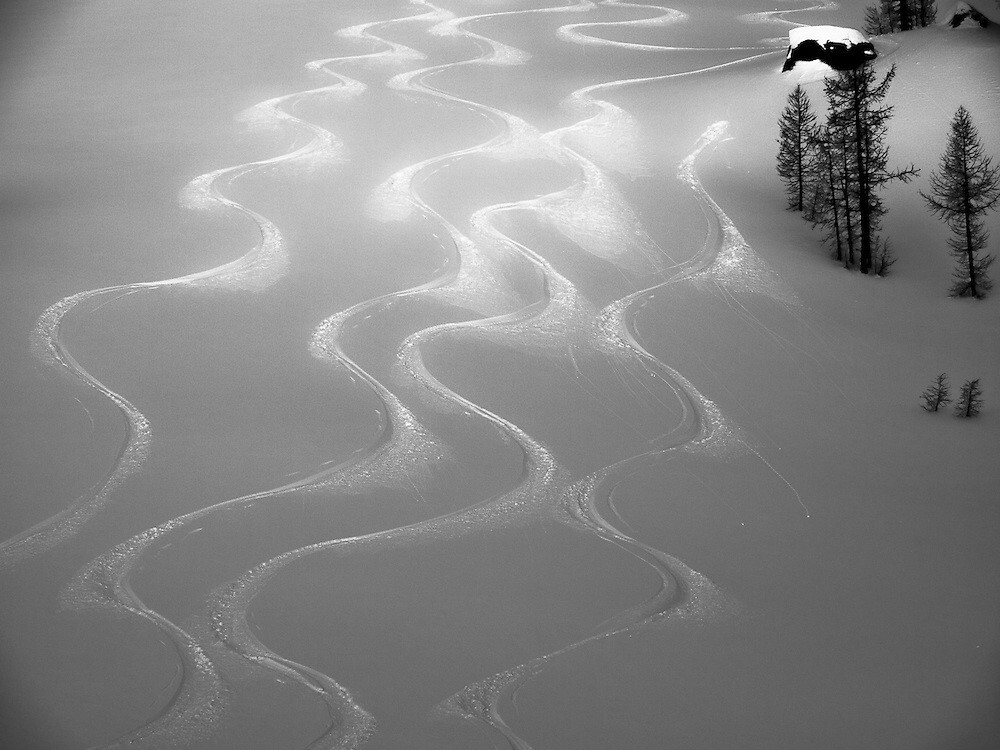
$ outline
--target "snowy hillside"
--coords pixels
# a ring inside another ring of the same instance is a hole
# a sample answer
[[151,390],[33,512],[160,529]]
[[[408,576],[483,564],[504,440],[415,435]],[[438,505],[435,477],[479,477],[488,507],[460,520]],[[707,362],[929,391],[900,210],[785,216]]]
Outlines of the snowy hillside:
[[[748,748],[992,750],[1000,733],[1000,461],[1000,283],[985,300],[951,299],[948,232],[922,201],[960,104],[971,112],[987,151],[1000,161],[1000,29],[948,24],[873,38],[879,74],[894,66],[889,166],[916,164],[919,178],[887,189],[884,229],[899,259],[886,279],[842,269],[799,213],[788,211],[775,166],[778,115],[797,84],[822,112],[824,65],[780,71],[789,38],[828,39],[862,25],[865,1],[749,5],[745,0],[693,0],[677,6],[620,0],[249,0],[233,3],[108,0],[39,12],[23,1],[0,17],[10,27],[0,77],[0,425],[0,747],[326,748],[629,750]],[[919,393],[944,371],[954,387],[980,377],[986,406],[973,420],[920,409]],[[988,215],[992,252],[1000,255],[1000,212]]]

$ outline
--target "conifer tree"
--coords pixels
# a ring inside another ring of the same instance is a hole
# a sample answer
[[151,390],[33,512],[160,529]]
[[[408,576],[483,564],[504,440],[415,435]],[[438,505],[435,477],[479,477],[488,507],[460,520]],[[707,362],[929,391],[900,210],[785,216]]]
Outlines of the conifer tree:
[[[882,217],[887,210],[877,193],[888,183],[897,180],[908,182],[918,171],[913,165],[899,170],[888,170],[888,147],[884,143],[888,120],[892,117],[893,107],[882,104],[895,73],[895,65],[890,69],[881,82],[877,83],[872,65],[866,64],[858,68],[840,72],[838,76],[826,79],[824,86],[829,108],[828,126],[831,132],[843,134],[845,176],[849,189],[845,191],[845,202],[849,203],[852,192],[857,210],[857,233],[859,241],[859,269],[866,274],[872,271]],[[850,224],[850,213],[844,218]]]
[[856,204],[853,198],[847,167],[848,161],[843,130],[825,125],[814,130],[811,138],[816,155],[810,175],[813,197],[811,220],[814,226],[822,226],[825,230],[825,240],[833,249],[835,258],[849,266],[853,265],[856,236],[854,217]]
[[955,405],[954,414],[960,417],[972,417],[977,415],[981,409],[983,401],[981,388],[979,384],[981,380],[977,379],[966,381],[963,385],[958,400]]
[[865,33],[872,36],[904,31],[913,28],[926,27],[936,19],[936,6],[933,0],[879,0],[875,5],[866,6],[864,29]]
[[859,243],[856,181],[848,132],[847,128],[831,122],[828,127],[831,133],[834,156],[836,160],[835,172],[837,188],[835,199],[843,219],[843,230],[842,235],[847,251],[843,258],[838,256],[838,260],[844,260],[846,269],[853,267],[856,261],[856,253]]
[[918,0],[916,11],[916,25],[920,27],[926,27],[936,20],[936,7],[935,0]]
[[839,235],[840,225],[839,219],[833,199],[836,184],[833,169],[833,156],[829,133],[825,125],[814,129],[810,135],[811,147],[815,155],[807,180],[810,196],[808,208],[805,212],[805,218],[815,226],[820,225],[827,226],[830,231],[827,239],[833,243],[839,258],[841,243]]
[[954,296],[969,296],[980,298],[992,287],[987,271],[995,257],[983,253],[989,236],[981,217],[988,211],[996,209],[1000,198],[1000,168],[993,166],[991,158],[986,156],[970,114],[964,107],[959,107],[952,121],[946,150],[942,157],[939,169],[930,175],[931,195],[921,194],[934,214],[947,223],[953,234],[947,243],[956,259],[955,280],[950,292]]
[[878,36],[890,33],[894,30],[890,26],[890,19],[882,5],[868,5],[865,10],[865,19],[863,27],[865,34],[869,36]]
[[879,0],[876,4],[867,7],[865,21],[864,30],[867,35],[873,36],[893,33],[899,30],[899,10],[895,0]]
[[898,0],[899,15],[900,21],[900,30],[904,31],[912,29],[911,0]]
[[941,373],[929,387],[922,392],[921,399],[923,400],[922,407],[926,410],[932,412],[937,412],[939,408],[951,402],[950,390],[946,373]]
[[812,153],[810,136],[815,126],[816,117],[812,110],[808,96],[798,84],[793,91],[789,93],[786,106],[779,120],[779,150],[777,158],[777,170],[785,185],[788,198],[788,208],[803,211],[805,207],[805,198],[808,174]]

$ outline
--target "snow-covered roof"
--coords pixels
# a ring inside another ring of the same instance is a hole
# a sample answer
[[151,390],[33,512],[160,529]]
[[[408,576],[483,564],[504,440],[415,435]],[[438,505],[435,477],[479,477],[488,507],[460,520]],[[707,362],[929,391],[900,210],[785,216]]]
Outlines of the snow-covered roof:
[[829,41],[853,44],[859,44],[869,40],[857,29],[825,25],[809,26],[796,27],[789,30],[789,42],[792,49],[808,39],[816,41],[821,45]]
[[861,32],[852,28],[823,25],[819,26],[804,26],[792,28],[789,32],[790,43],[782,71],[787,72],[800,63],[838,70],[846,70],[856,68],[876,58],[877,54],[873,46]]

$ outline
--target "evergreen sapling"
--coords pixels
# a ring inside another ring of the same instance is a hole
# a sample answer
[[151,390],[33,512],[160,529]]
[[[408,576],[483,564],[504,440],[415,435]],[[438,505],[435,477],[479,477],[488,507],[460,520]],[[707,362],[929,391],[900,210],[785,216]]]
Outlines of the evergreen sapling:
[[923,402],[921,406],[927,411],[932,412],[937,412],[939,408],[951,402],[952,400],[949,394],[949,387],[947,373],[940,373],[935,380],[921,395]]
[[954,415],[967,418],[978,415],[982,406],[982,392],[978,378],[973,380],[967,381],[963,384],[959,397],[954,409]]

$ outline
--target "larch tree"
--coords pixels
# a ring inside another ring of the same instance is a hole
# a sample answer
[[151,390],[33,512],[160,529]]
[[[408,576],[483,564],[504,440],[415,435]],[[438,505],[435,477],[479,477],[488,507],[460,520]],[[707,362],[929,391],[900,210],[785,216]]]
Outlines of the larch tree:
[[816,225],[831,226],[835,233],[835,246],[839,253],[841,244],[839,240],[839,218],[836,214],[833,198],[835,189],[835,181],[832,163],[833,158],[829,132],[825,126],[815,127],[810,136],[811,148],[815,156],[811,163],[811,168],[807,177],[809,198],[807,206],[804,211],[804,218]]
[[878,36],[890,33],[895,29],[891,28],[889,16],[882,5],[868,5],[865,10],[865,19],[863,27],[864,33],[869,36]]
[[916,25],[920,27],[926,27],[935,21],[937,12],[935,0],[919,0],[917,4],[916,15]]
[[936,377],[934,382],[920,395],[923,402],[921,405],[926,411],[937,412],[943,406],[951,402],[950,391],[947,374],[943,372]]
[[911,0],[898,0],[899,15],[900,23],[900,31],[906,31],[912,29]]
[[874,263],[879,245],[878,236],[882,218],[887,211],[878,193],[889,182],[898,180],[907,182],[919,172],[913,165],[899,170],[888,170],[888,147],[885,143],[887,124],[892,115],[893,108],[883,103],[895,74],[895,65],[891,68],[880,82],[876,83],[876,75],[871,65],[866,64],[857,68],[840,72],[838,76],[827,78],[824,87],[829,108],[828,125],[831,132],[839,132],[843,134],[845,168],[850,189],[854,196],[857,209],[857,231],[859,242],[859,270],[866,274],[877,268]]
[[812,138],[817,156],[809,176],[813,195],[809,218],[815,226],[821,226],[825,231],[825,240],[833,249],[836,260],[844,262],[847,268],[855,263],[856,229],[856,202],[849,175],[849,161],[843,129],[825,125],[815,129]]
[[867,35],[874,36],[928,26],[936,19],[936,5],[934,0],[879,0],[876,4],[867,6],[865,10],[864,30]]
[[931,195],[921,194],[934,214],[947,223],[953,234],[947,243],[956,260],[955,281],[950,291],[953,296],[970,296],[980,299],[993,285],[987,272],[995,257],[984,253],[989,234],[984,226],[983,217],[986,212],[996,209],[1000,198],[1000,168],[993,166],[991,158],[985,155],[977,130],[968,111],[960,106],[951,123],[947,145],[938,170],[930,175]]
[[804,210],[808,175],[812,153],[810,136],[815,127],[816,117],[812,110],[808,95],[798,84],[788,95],[786,106],[779,120],[779,149],[777,159],[777,171],[785,185],[789,209]]
[[954,415],[968,418],[978,415],[982,407],[983,402],[980,381],[978,378],[973,380],[967,381],[962,385],[959,397],[954,408]]

